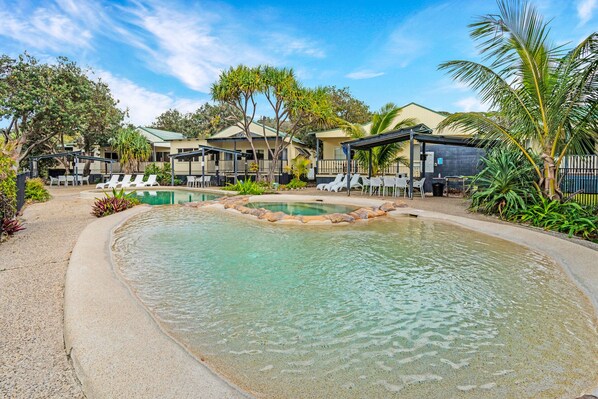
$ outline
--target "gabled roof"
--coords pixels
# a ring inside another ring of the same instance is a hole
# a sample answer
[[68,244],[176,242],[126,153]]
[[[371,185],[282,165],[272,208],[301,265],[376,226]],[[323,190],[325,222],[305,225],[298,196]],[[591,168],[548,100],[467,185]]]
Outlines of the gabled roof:
[[[210,140],[228,139],[245,138],[245,136],[241,128],[236,125],[232,125],[219,132],[208,138],[208,142]],[[268,139],[276,137],[276,129],[269,127],[269,126],[254,122],[250,123],[250,130],[252,137],[257,138],[263,138],[265,134]],[[304,143],[300,140],[293,136],[293,142],[299,144],[304,145]],[[278,136],[282,138],[286,137],[286,132],[279,131]]]
[[185,137],[183,134],[175,132],[162,130],[153,128],[143,127],[139,126],[137,129],[152,143],[165,142],[172,140],[184,139]]

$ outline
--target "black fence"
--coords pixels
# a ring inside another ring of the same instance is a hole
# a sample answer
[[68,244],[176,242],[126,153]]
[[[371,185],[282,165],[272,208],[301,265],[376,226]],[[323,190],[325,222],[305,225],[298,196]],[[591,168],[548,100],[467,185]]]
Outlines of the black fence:
[[560,171],[560,186],[561,190],[566,196],[575,194],[574,199],[579,204],[591,206],[598,206],[598,155],[578,155],[567,157],[562,161]]
[[16,209],[18,213],[22,208],[25,202],[25,191],[26,179],[29,175],[29,172],[24,172],[26,173],[21,173],[17,175],[16,182],[17,188]]

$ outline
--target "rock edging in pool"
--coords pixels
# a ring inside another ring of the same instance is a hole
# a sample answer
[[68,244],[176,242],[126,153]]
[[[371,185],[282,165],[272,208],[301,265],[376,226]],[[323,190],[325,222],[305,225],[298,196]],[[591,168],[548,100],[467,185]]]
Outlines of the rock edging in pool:
[[402,201],[398,200],[394,202],[386,202],[378,206],[366,207],[362,207],[348,213],[333,213],[324,215],[312,216],[289,215],[283,212],[273,212],[263,208],[251,208],[246,206],[249,202],[249,196],[236,196],[222,198],[214,201],[192,202],[183,205],[196,208],[219,203],[226,209],[232,209],[244,214],[254,216],[259,219],[271,222],[288,221],[297,221],[303,223],[320,222],[329,222],[334,224],[341,223],[353,223],[359,220],[367,220],[383,216],[388,212],[408,206]]

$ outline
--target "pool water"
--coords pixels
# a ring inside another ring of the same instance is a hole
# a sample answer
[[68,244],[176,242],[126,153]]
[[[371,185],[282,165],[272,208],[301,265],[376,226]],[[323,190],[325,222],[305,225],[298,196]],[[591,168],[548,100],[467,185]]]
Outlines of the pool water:
[[308,203],[298,202],[249,202],[246,207],[255,208],[263,208],[273,212],[282,212],[290,215],[299,216],[315,216],[336,213],[349,213],[359,208],[355,206],[323,203],[312,202]]
[[265,224],[210,208],[197,209],[164,207],[136,216],[117,231],[113,249],[118,270],[163,327],[196,356],[205,360],[216,372],[259,398],[418,398],[433,397],[464,398],[575,397],[598,378],[598,327],[591,305],[561,269],[544,256],[514,244],[446,224],[410,218],[384,218],[372,223],[342,227]]
[[179,190],[164,191],[160,190],[152,190],[148,191],[134,191],[135,194],[141,203],[152,205],[167,205],[187,203],[187,202],[206,201],[212,200],[222,197],[219,195],[199,192]]

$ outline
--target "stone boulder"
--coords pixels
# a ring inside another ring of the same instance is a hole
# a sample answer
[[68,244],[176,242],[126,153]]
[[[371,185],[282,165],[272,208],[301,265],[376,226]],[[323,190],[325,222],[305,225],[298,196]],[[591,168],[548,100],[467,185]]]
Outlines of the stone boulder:
[[325,222],[330,220],[323,216],[301,216],[300,219],[302,223],[317,222]]
[[347,214],[339,213],[334,213],[326,216],[326,218],[332,222],[333,223],[344,223],[342,222],[348,223],[352,223],[356,220],[355,219],[354,217]]
[[396,209],[396,207],[393,203],[389,202],[385,202],[378,208],[381,210],[387,212],[392,211]]
[[270,222],[276,222],[284,219],[288,215],[283,212],[269,212],[268,216],[265,218]]

